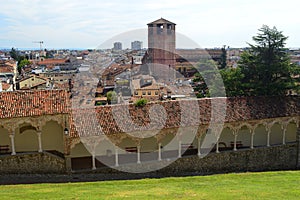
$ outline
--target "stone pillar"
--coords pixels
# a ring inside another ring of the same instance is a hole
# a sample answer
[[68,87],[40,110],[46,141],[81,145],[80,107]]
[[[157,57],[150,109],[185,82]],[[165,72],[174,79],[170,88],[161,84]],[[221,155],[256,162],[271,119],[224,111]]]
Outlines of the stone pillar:
[[297,131],[297,163],[296,166],[297,164],[296,168],[299,169],[300,169],[300,126],[298,126]]
[[96,161],[95,152],[93,152],[92,155],[92,170],[95,170],[96,168]]
[[216,153],[220,153],[219,150],[219,138],[217,138],[216,145]]
[[40,131],[37,132],[38,139],[38,143],[39,147],[38,152],[43,152],[42,147],[42,142],[41,138],[42,132]]
[[11,148],[12,150],[11,155],[16,155],[15,146],[15,141],[14,140],[15,134],[13,131],[13,133],[9,135],[11,142]]
[[237,138],[238,134],[237,136],[237,131],[234,131],[234,149],[232,150],[237,151]]
[[282,144],[285,145],[286,143],[286,135],[287,127],[284,127],[283,129],[283,133]]
[[267,138],[267,147],[270,147],[270,137],[271,129],[268,129]]
[[66,156],[65,159],[66,172],[69,173],[73,172],[72,171],[72,167],[71,158],[70,156]]
[[198,145],[197,149],[198,151],[197,155],[200,156],[201,156],[201,136],[199,136],[198,139]]
[[158,143],[158,161],[161,161],[161,143]]
[[181,140],[179,140],[178,145],[178,158],[181,158],[181,142],[182,144]]
[[118,157],[118,149],[119,148],[115,147],[115,165],[116,167],[119,166]]
[[250,148],[253,149],[254,149],[254,137],[255,131],[254,130],[250,130],[251,138]]
[[137,148],[137,164],[140,164],[141,163],[140,158],[140,145],[138,145]]

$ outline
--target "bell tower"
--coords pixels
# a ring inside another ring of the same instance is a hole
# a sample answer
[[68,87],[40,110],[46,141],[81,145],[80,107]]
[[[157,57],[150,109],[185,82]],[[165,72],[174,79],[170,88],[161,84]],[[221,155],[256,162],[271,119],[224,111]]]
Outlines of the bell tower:
[[[175,52],[176,44],[175,39],[176,41],[175,28],[176,24],[167,20],[163,18],[162,18],[147,24],[148,26],[148,62],[154,65],[154,69],[150,70],[153,72],[157,71],[158,66],[165,68],[169,68],[174,69],[175,67]],[[165,73],[161,71],[162,70],[161,68],[159,73]]]

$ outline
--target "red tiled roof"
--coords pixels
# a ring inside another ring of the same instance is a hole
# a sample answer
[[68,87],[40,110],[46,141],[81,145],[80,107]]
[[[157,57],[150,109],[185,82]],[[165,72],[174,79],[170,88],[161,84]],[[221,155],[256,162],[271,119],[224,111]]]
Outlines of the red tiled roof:
[[13,67],[5,65],[6,66],[0,66],[0,73],[14,73],[14,71]]
[[2,82],[2,89],[5,91],[9,89],[12,85],[8,83]]
[[46,59],[42,61],[39,61],[38,64],[41,65],[50,65],[63,64],[67,62],[69,60],[63,59]]
[[4,92],[0,92],[0,118],[26,117],[31,116],[37,116],[50,114],[54,114],[69,113],[69,108],[70,102],[66,91],[58,90],[42,90],[40,91],[26,91]]
[[[192,100],[153,102],[147,104],[143,107],[137,107],[132,104],[128,105],[119,105],[95,107],[87,108],[71,109],[71,104],[68,92],[61,90],[43,90],[39,91],[0,92],[0,118],[24,117],[61,114],[70,114],[71,129],[70,133],[72,137],[77,137],[79,133],[80,135],[99,134],[103,133],[108,134],[145,130],[152,130],[164,128],[175,128],[187,126],[202,125],[214,122],[223,122],[222,116],[222,111],[226,110],[226,114],[224,122],[230,122],[254,120],[292,116],[300,116],[300,97],[248,97],[226,98],[220,98]],[[213,120],[211,115],[212,109],[215,114]],[[149,115],[154,115],[154,120],[151,121]],[[157,105],[158,109],[153,110]],[[198,106],[197,110],[194,106]],[[183,108],[186,112],[182,112]],[[224,106],[226,101],[226,107]]]
[[[208,99],[192,100],[176,101],[154,102],[146,104],[144,107],[136,107],[133,105],[119,105],[98,107],[87,109],[77,109],[72,111],[76,115],[72,115],[74,121],[72,137],[76,137],[78,134],[83,135],[94,134],[98,135],[102,133],[107,134],[122,133],[123,131],[130,132],[146,130],[156,130],[160,127],[167,128],[175,128],[189,126],[193,126],[222,122],[226,123],[231,122],[253,120],[292,116],[300,116],[300,97],[240,97],[238,98],[222,98]],[[151,121],[149,117],[149,112],[151,108],[155,104],[163,107],[166,112],[166,119],[163,119],[163,114],[160,108],[155,115],[155,119],[149,127]],[[214,110],[214,118],[211,117],[212,109]],[[195,105],[199,105],[199,109],[195,109]],[[224,108],[224,99],[227,105]],[[226,115],[221,114],[226,110]],[[183,107],[186,112],[182,112]],[[76,134],[76,128],[79,132]],[[165,120],[164,125],[162,122]]]

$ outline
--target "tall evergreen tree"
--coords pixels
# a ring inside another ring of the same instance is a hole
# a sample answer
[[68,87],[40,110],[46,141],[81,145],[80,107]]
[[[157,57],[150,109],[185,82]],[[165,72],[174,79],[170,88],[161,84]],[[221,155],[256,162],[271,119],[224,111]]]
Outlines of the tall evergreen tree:
[[291,90],[295,89],[296,85],[293,76],[294,69],[295,65],[291,64],[289,56],[285,47],[286,41],[288,37],[284,36],[281,31],[277,31],[276,27],[270,28],[264,24],[259,30],[258,35],[253,37],[253,39],[256,44],[249,44],[250,48],[241,55],[240,66],[242,74],[244,74],[243,83],[243,89],[245,95],[253,96],[274,95],[285,95]]

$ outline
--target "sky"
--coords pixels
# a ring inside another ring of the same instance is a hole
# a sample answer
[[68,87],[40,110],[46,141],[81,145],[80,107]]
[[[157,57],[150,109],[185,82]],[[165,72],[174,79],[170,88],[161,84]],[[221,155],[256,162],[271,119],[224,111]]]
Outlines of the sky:
[[[64,48],[111,48],[114,41],[122,41],[122,37],[127,37],[128,41],[123,41],[123,47],[130,47],[130,40],[143,40],[144,47],[147,47],[146,33],[147,23],[154,21],[162,17],[176,24],[176,32],[196,43],[198,47],[207,48],[221,47],[224,45],[232,47],[247,47],[247,42],[252,43],[252,36],[257,34],[262,25],[274,26],[289,38],[286,46],[293,48],[300,47],[300,19],[299,14],[300,0],[253,0],[249,1],[235,0],[150,0],[57,0],[1,0],[0,19],[0,48],[39,48],[39,44],[32,41],[44,41],[43,48],[51,49]],[[183,46],[177,41],[177,48],[187,48],[188,44]]]

